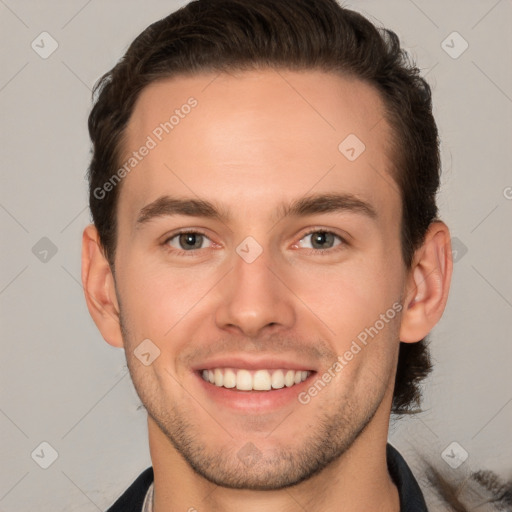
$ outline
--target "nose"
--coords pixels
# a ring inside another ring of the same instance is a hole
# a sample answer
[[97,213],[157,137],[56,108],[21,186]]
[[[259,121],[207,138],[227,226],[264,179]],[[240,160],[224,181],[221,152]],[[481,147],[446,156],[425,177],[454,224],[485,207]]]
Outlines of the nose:
[[234,258],[234,267],[223,282],[218,301],[215,318],[217,325],[220,329],[234,331],[247,337],[256,338],[272,331],[292,328],[296,318],[294,303],[295,295],[286,285],[286,281],[268,255],[268,251],[264,251],[257,259],[249,263],[236,254]]

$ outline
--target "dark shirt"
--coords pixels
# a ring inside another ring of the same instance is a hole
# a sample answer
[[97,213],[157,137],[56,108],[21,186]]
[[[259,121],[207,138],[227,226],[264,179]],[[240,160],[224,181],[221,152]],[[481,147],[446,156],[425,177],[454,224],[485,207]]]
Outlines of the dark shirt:
[[398,490],[400,501],[400,512],[428,512],[426,504],[421,490],[415,478],[407,464],[399,452],[393,446],[388,443],[386,449],[388,470]]
[[[422,492],[416,480],[404,459],[396,449],[388,443],[386,448],[388,469],[391,476],[398,490],[400,501],[401,512],[428,512]],[[153,472],[153,468],[149,467],[144,471],[141,474],[107,512],[141,512],[146,493],[154,478]]]

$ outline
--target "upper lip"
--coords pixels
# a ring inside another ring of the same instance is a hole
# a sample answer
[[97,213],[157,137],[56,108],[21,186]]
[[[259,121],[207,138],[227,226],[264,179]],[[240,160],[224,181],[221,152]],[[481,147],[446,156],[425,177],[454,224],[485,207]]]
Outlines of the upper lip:
[[301,362],[292,357],[286,358],[282,356],[274,356],[268,355],[256,357],[257,356],[230,355],[232,356],[221,356],[198,362],[191,367],[194,371],[214,369],[215,368],[231,368],[252,370],[265,369],[289,369],[297,371],[315,371],[312,364]]

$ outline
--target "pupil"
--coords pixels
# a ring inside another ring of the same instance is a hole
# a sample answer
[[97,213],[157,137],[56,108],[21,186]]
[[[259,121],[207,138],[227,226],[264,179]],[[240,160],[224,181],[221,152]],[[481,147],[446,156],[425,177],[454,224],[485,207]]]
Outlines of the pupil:
[[330,234],[325,232],[318,232],[315,234],[317,235],[313,237],[313,245],[319,244],[322,249]]
[[180,240],[181,244],[187,248],[200,248],[201,243],[199,239],[201,235],[197,236],[196,234],[191,233],[181,234]]

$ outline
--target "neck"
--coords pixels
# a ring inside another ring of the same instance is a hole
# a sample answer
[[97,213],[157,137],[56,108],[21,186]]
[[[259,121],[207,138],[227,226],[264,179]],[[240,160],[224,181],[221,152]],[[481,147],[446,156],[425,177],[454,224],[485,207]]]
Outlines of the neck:
[[272,491],[263,491],[232,489],[215,485],[196,473],[181,456],[152,419],[148,417],[148,427],[151,455],[154,471],[154,512],[185,511],[218,512],[259,511],[263,509],[269,512],[291,512],[307,510],[313,512],[341,511],[352,512],[365,512],[369,510],[378,510],[382,512],[400,512],[398,491],[387,470],[386,445],[388,432],[389,414],[382,406],[371,421],[343,455],[323,470],[309,479],[291,487]]

